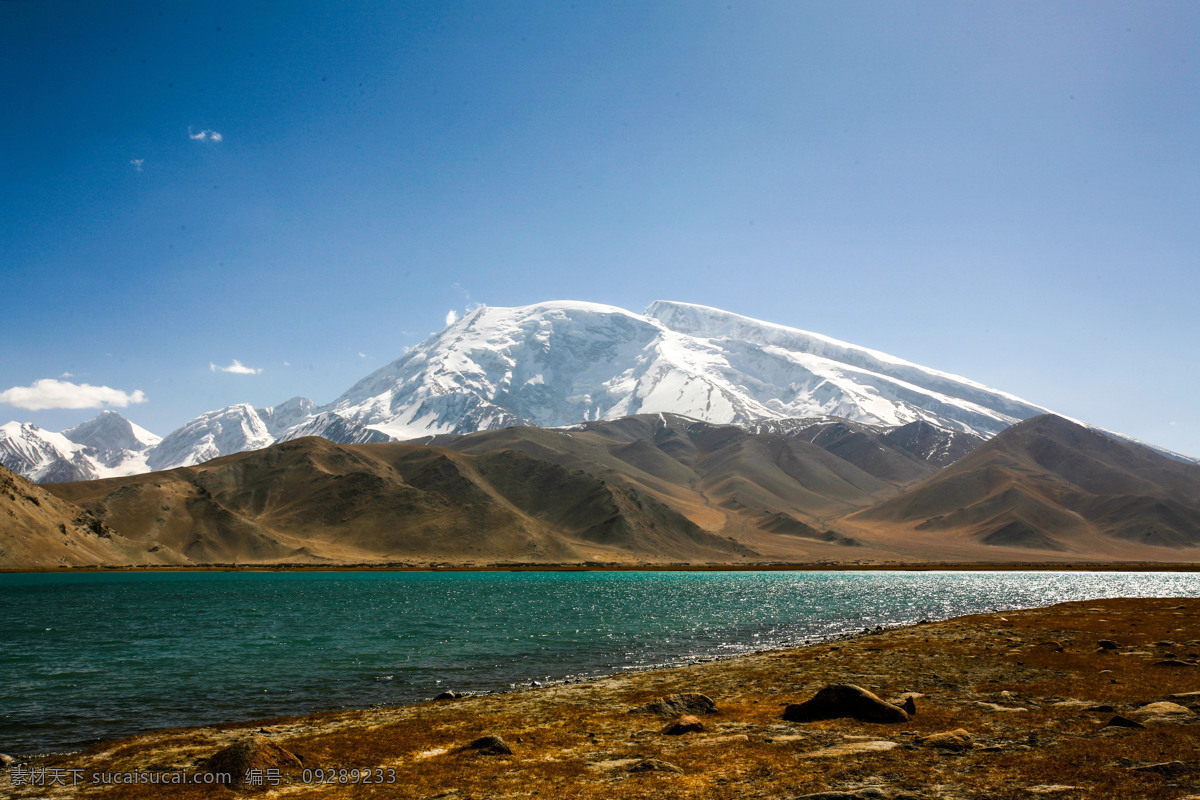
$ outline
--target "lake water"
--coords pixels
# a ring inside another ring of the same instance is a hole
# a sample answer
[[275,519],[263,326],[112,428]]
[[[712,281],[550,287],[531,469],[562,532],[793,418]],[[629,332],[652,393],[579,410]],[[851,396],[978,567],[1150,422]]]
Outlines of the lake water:
[[0,574],[0,752],[26,754],[77,749],[102,739],[154,729],[344,708],[403,704],[428,698],[446,689],[485,691],[674,664],[824,639],[878,625],[887,626],[973,613],[1103,596],[1200,596],[1200,575],[1183,573],[902,572],[765,572],[393,573],[389,572]]

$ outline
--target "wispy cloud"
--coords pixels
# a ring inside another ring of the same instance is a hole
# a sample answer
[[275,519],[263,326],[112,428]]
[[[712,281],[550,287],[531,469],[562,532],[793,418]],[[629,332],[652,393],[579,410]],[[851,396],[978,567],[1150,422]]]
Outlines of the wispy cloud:
[[48,378],[36,380],[29,387],[13,387],[0,393],[0,402],[30,410],[65,409],[80,409],[106,407],[126,407],[133,404],[146,402],[147,398],[142,390],[136,390],[130,393],[108,387],[74,383]]
[[219,142],[223,141],[223,135],[216,131],[210,129],[206,129],[195,132],[193,132],[192,126],[188,126],[188,134],[189,138],[195,141],[204,141]]
[[451,308],[447,313],[445,318],[445,322],[446,326],[452,325],[458,320],[459,316],[457,310]]
[[129,163],[134,166],[137,172],[142,172],[145,159],[131,159]]
[[262,368],[254,368],[246,366],[235,358],[229,366],[218,366],[214,363],[210,362],[210,371],[215,372],[219,371],[228,373],[250,375],[262,373]]

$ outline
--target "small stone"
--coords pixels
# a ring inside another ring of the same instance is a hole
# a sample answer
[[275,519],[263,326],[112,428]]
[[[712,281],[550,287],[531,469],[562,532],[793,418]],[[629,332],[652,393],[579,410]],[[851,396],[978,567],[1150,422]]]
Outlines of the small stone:
[[7,769],[17,763],[15,758],[6,754],[0,753],[0,769]]
[[1142,723],[1121,715],[1115,715],[1101,728],[1115,727],[1119,727],[1140,729],[1145,727]]
[[870,691],[851,684],[836,684],[826,686],[806,702],[786,706],[782,717],[785,721],[806,722],[829,719],[850,718],[865,722],[892,723],[905,722],[909,716],[902,708],[884,701]]
[[685,715],[669,723],[661,732],[666,735],[680,735],[697,732],[704,732],[706,729],[702,721],[697,717],[690,715]]
[[1170,658],[1153,662],[1151,666],[1157,667],[1176,668],[1193,668],[1200,667],[1199,663],[1189,662],[1174,658]]
[[679,774],[683,774],[683,769],[669,762],[651,758],[642,760],[630,766],[627,770],[632,773],[653,772],[657,772]]
[[954,751],[964,751],[972,748],[973,744],[971,734],[962,728],[949,731],[945,731],[917,739],[917,743],[923,746]]
[[460,695],[456,692],[452,690],[448,690],[439,694],[433,698],[436,701],[442,701],[459,699]]
[[866,787],[856,790],[834,790],[801,795],[795,800],[887,800],[892,796],[877,787]]
[[1129,771],[1147,772],[1165,776],[1177,776],[1186,773],[1188,769],[1187,765],[1181,761],[1176,760],[1174,761],[1157,763],[1145,765],[1128,767]]
[[512,755],[512,748],[504,741],[502,737],[495,735],[487,735],[474,740],[465,746],[464,750],[473,750],[481,754],[488,755]]
[[803,752],[797,755],[801,758],[815,758],[838,757],[866,753],[885,752],[899,747],[898,743],[888,740],[875,740],[871,741],[855,741],[838,744],[816,750]]
[[1097,644],[1099,650],[1114,650],[1119,649],[1119,645],[1115,641],[1104,639],[1106,640],[1100,640]]

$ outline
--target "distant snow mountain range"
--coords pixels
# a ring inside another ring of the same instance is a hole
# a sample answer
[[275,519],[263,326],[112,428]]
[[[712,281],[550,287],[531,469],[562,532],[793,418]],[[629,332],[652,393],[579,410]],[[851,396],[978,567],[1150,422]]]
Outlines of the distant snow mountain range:
[[1012,395],[883,353],[815,334],[698,305],[657,301],[639,315],[616,307],[582,302],[550,302],[515,308],[480,307],[359,381],[329,405],[320,406],[301,396],[267,409],[240,404],[202,414],[161,439],[111,411],[59,434],[14,421],[0,427],[0,464],[40,483],[120,476],[185,466],[303,436],[320,436],[341,444],[392,441],[525,425],[555,427],[644,413],[669,412],[705,421],[754,427],[788,425],[787,420],[835,417],[887,429],[921,421],[955,433],[990,437],[1020,420],[1050,412]]

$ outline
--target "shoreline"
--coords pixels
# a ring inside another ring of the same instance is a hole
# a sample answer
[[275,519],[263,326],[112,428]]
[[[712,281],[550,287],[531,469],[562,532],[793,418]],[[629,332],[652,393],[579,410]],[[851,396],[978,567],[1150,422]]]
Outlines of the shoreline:
[[182,566],[162,565],[128,565],[116,566],[98,565],[24,568],[0,567],[0,574],[53,574],[191,572],[655,572],[860,571],[902,572],[955,571],[1005,572],[1011,571],[1066,572],[1200,572],[1200,562],[924,562],[867,564],[825,563],[691,564],[687,563],[641,564],[496,562],[483,565],[440,562],[417,564],[406,562],[392,562],[384,564],[365,563],[332,565],[313,564],[207,564]]
[[[878,785],[877,798],[1026,797],[1048,792],[1062,798],[1107,797],[1178,798],[1200,788],[1200,598],[1115,598],[973,615],[851,634],[801,646],[517,690],[387,708],[344,710],[149,732],[102,742],[81,752],[40,756],[37,764],[84,774],[194,772],[222,748],[251,735],[296,754],[305,769],[391,769],[401,778],[398,785],[366,787],[341,783],[307,786],[300,765],[282,769],[282,789],[303,789],[322,797],[379,796],[512,797],[570,792],[580,799],[633,797],[656,791],[680,797],[792,797],[819,791],[858,791]],[[800,724],[779,718],[784,704],[801,702],[828,683],[856,683],[886,699],[915,692],[917,713],[898,726],[836,719]],[[702,731],[676,736],[661,732],[669,720],[638,710],[656,698],[690,691],[711,697],[719,712],[701,715]],[[501,736],[513,752],[496,757],[461,748],[485,734]],[[224,787],[172,787],[170,797],[230,796]],[[158,786],[112,786],[112,798],[158,797]],[[630,771],[649,759],[680,771]],[[13,787],[13,797],[43,797],[45,793]],[[1116,716],[1132,719],[1138,727],[1108,724]],[[56,790],[53,796],[73,797],[86,788]],[[952,732],[946,747],[926,742]]]

